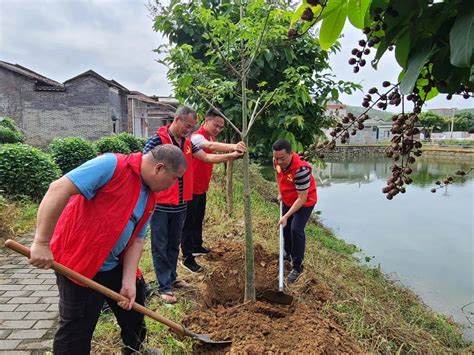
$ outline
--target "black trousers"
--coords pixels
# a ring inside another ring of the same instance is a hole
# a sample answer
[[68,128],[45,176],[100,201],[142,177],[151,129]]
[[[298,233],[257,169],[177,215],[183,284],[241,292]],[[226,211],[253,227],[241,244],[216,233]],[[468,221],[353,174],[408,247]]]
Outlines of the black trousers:
[[191,257],[194,250],[202,246],[203,242],[202,234],[204,217],[206,208],[206,193],[197,195],[193,194],[193,199],[187,203],[187,216],[184,225],[181,246],[183,257],[185,259]]
[[[302,265],[304,257],[306,237],[305,234],[305,227],[310,216],[315,206],[311,206],[309,207],[302,207],[288,219],[287,224],[283,229],[284,239],[284,249],[287,255],[291,255],[293,269],[302,272]],[[291,208],[284,204],[283,203],[283,215]]]
[[[146,329],[143,315],[133,310],[128,311],[123,309],[114,301],[88,288],[77,285],[66,277],[56,273],[57,283],[59,290],[59,313],[60,317],[59,326],[54,338],[53,351],[55,355],[60,354],[74,355],[90,354],[92,337],[105,299],[114,313],[121,328],[121,336],[125,346],[122,353],[130,354],[141,349],[141,345],[146,335]],[[106,272],[99,272],[93,280],[119,293],[122,282],[122,266]],[[145,298],[144,280],[137,280],[136,302],[143,305]]]

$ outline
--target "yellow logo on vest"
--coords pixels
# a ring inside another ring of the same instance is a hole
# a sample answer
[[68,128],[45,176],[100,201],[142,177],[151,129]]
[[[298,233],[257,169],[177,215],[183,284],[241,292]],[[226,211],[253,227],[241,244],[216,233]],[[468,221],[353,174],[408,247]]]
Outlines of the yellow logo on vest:
[[292,174],[290,174],[287,176],[287,180],[290,182],[293,182],[293,178]]
[[189,146],[187,146],[185,152],[186,155],[191,154],[191,147]]

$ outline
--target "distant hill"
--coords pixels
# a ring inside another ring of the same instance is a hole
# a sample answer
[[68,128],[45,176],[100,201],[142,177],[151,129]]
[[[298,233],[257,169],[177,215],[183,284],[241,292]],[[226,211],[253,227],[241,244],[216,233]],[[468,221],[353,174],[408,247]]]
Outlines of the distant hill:
[[[395,113],[391,112],[388,112],[375,109],[372,109],[367,113],[371,119],[381,119],[385,121],[390,121],[392,117]],[[358,116],[363,113],[366,109],[366,108],[359,106],[354,106],[346,105],[347,111],[355,115],[356,116]]]
[[473,116],[474,114],[474,108],[472,109],[465,109],[457,110],[455,111],[455,115],[460,114],[466,112],[468,112],[472,114]]

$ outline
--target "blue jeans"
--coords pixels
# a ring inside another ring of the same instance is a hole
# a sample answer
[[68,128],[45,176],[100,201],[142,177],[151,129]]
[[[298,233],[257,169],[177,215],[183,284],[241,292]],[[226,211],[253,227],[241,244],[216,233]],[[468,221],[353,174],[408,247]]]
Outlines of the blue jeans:
[[[311,206],[309,207],[302,207],[288,219],[287,224],[283,229],[284,239],[284,249],[287,255],[291,255],[292,263],[292,268],[299,272],[302,272],[302,265],[304,257],[306,237],[305,234],[305,227],[310,216],[315,206]],[[283,215],[291,208],[284,204],[283,203]]]
[[186,216],[186,211],[174,213],[155,211],[152,216],[150,222],[151,231],[152,253],[154,268],[159,287],[159,292],[171,292],[173,284],[177,278],[177,274],[176,270],[179,251],[184,223]]

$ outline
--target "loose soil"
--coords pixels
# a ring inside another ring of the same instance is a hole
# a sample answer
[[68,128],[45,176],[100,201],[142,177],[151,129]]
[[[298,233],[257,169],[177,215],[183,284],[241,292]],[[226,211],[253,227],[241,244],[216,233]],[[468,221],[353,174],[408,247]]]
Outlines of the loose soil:
[[[262,300],[244,304],[244,243],[225,240],[214,245],[211,253],[200,261],[210,270],[199,286],[200,307],[184,319],[185,326],[198,333],[206,333],[216,340],[232,340],[232,345],[228,347],[211,347],[197,343],[193,349],[197,352],[246,353],[276,352],[281,353],[359,353],[363,352],[359,345],[345,333],[343,329],[332,319],[327,318],[321,311],[323,304],[332,298],[332,293],[328,286],[314,278],[313,272],[305,272],[298,282],[285,292],[293,295],[296,301],[290,306],[271,304]],[[267,289],[278,289],[278,255],[267,253],[261,245],[255,244],[256,295]],[[285,265],[287,275],[289,265]]]

